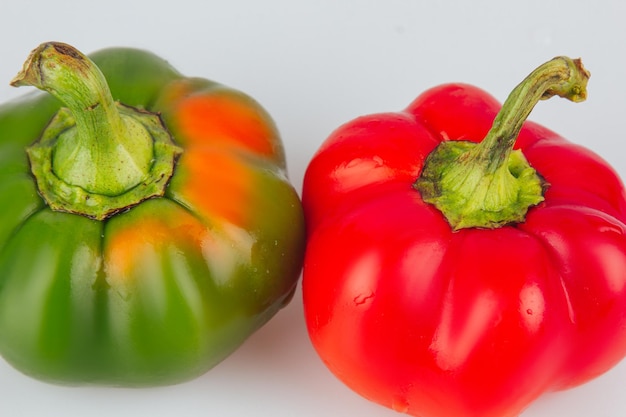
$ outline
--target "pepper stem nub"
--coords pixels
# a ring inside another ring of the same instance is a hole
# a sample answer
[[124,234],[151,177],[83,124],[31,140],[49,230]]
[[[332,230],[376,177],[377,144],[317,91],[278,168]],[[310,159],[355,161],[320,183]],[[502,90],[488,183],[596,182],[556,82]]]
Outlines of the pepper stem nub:
[[423,200],[437,207],[446,218],[454,230],[473,227],[496,228],[504,225],[523,222],[529,208],[542,202],[547,184],[526,159],[520,150],[512,150],[524,122],[538,101],[556,95],[575,102],[585,101],[586,97],[586,85],[590,75],[579,59],[556,57],[537,68],[512,91],[497,115],[490,130],[481,142],[455,141],[442,142],[427,158],[421,175],[414,186],[422,195]]
[[94,62],[70,45],[57,42],[47,42],[34,49],[27,59],[22,70],[10,83],[14,86],[33,86],[50,93],[66,106],[59,111],[44,132],[40,140],[28,149],[31,167],[42,195],[53,209],[81,214],[98,219],[103,219],[116,212],[154,196],[163,194],[167,183],[172,174],[176,156],[180,153],[158,116],[149,112],[128,107],[114,101],[104,76]]

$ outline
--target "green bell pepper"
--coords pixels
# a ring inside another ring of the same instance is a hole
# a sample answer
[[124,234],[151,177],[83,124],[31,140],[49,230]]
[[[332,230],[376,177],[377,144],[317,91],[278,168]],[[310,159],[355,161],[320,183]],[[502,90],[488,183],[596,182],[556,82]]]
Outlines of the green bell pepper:
[[31,376],[54,383],[138,386],[171,384],[194,378],[222,361],[291,299],[301,270],[304,247],[304,221],[299,197],[287,178],[284,151],[275,125],[259,104],[245,94],[204,79],[184,77],[163,60],[145,51],[123,48],[103,50],[88,57],[63,43],[45,43],[33,51],[12,85],[32,85],[51,94],[34,93],[0,105],[0,352],[11,365]]

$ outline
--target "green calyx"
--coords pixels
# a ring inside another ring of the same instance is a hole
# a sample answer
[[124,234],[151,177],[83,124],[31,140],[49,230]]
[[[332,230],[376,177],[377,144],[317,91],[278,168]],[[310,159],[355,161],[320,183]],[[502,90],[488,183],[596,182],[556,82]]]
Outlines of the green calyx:
[[413,186],[421,193],[423,200],[439,209],[454,230],[466,228],[497,228],[505,225],[523,222],[529,209],[542,202],[548,185],[528,162],[521,151],[512,149],[524,122],[538,101],[556,95],[575,102],[585,101],[586,97],[586,86],[590,73],[583,68],[581,61],[563,57],[558,57],[540,66],[514,89],[503,105],[486,137],[479,143],[464,141],[444,141],[427,157],[421,175]]
[[22,70],[10,84],[16,86],[31,85],[48,92],[65,104],[54,117],[38,141],[27,149],[32,171],[42,196],[53,210],[70,212],[101,220],[150,198],[163,195],[181,149],[174,144],[170,135],[158,115],[114,102],[103,74],[91,60],[71,46],[55,42],[41,44],[30,54]]

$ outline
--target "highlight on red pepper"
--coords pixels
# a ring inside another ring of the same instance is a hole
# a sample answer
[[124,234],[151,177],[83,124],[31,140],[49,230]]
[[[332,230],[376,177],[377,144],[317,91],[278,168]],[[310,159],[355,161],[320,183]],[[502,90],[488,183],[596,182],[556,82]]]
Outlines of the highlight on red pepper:
[[466,84],[441,85],[423,93],[403,111],[362,116],[341,126],[323,143],[304,174],[303,201],[309,236],[304,266],[303,297],[307,328],[314,346],[327,367],[350,388],[371,400],[401,412],[420,417],[515,417],[542,393],[577,386],[605,372],[621,360],[626,352],[626,193],[618,174],[599,156],[526,119],[537,101],[557,95],[575,102],[585,100],[589,74],[579,61],[559,56],[534,70],[511,94],[502,106],[484,91]]
[[304,247],[304,221],[300,199],[287,178],[284,150],[276,127],[264,108],[246,94],[205,79],[184,77],[162,59],[146,51],[127,48],[109,48],[87,57],[69,45],[50,41],[35,48],[12,84],[34,86],[49,93],[25,96],[0,106],[0,323],[0,353],[12,365],[28,375],[55,383],[72,384],[86,383],[137,386],[170,384],[196,377],[220,362],[291,300],[301,270]]

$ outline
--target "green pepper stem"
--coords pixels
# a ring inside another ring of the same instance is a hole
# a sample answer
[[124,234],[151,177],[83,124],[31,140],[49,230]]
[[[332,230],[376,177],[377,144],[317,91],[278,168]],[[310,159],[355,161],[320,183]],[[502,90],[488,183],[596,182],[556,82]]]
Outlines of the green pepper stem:
[[[98,220],[104,220],[147,199],[164,195],[169,181],[173,174],[177,159],[183,150],[176,145],[159,115],[143,109],[136,109],[114,101],[104,76],[100,70],[91,60],[71,46],[61,43],[52,42],[42,44],[30,54],[22,70],[11,83],[15,86],[30,85],[51,93],[67,106],[60,108],[36,141],[26,150],[39,193],[52,210],[79,214]],[[124,76],[113,71],[111,76]]]
[[16,86],[30,85],[48,92],[57,98],[69,108],[75,121],[75,128],[62,132],[55,146],[52,163],[53,172],[67,184],[78,186],[89,192],[111,196],[120,194],[139,184],[148,175],[153,157],[153,141],[148,131],[131,117],[123,117],[116,106],[103,74],[91,60],[71,46],[56,42],[49,42],[41,45],[31,52],[21,72],[12,80],[11,85]]
[[490,130],[480,143],[457,141],[442,142],[428,157],[421,175],[414,186],[421,192],[424,200],[438,208],[455,230],[471,227],[493,228],[524,221],[528,209],[542,201],[546,185],[544,181],[526,160],[523,154],[513,148],[523,124],[538,101],[557,95],[575,102],[585,101],[587,95],[586,86],[590,75],[579,59],[557,57],[538,67],[513,90],[497,115]]

